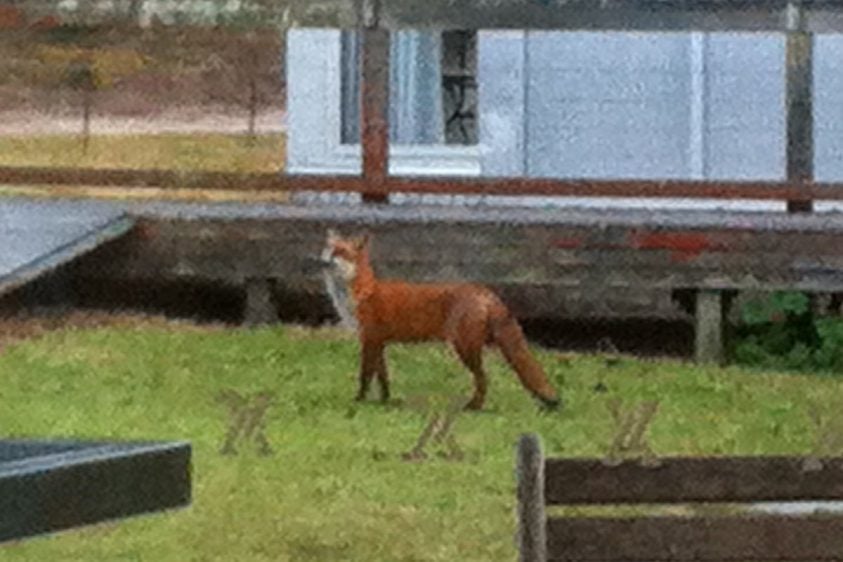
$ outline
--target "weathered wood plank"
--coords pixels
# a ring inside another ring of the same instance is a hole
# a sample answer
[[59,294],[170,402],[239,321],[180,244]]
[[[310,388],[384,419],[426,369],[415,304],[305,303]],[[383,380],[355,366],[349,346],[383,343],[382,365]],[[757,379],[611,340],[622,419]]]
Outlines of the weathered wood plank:
[[[484,252],[472,251],[485,246],[488,251],[520,252],[519,256],[540,258],[558,254],[605,252],[595,256],[602,260],[618,251],[640,256],[667,255],[678,263],[696,264],[712,255],[716,260],[733,258],[742,263],[753,253],[761,260],[777,256],[802,259],[843,257],[843,233],[767,231],[760,227],[753,231],[700,229],[696,232],[670,230],[650,231],[640,228],[615,226],[608,228],[572,228],[567,226],[502,224],[437,224],[435,229],[425,222],[414,225],[384,223],[374,226],[361,226],[355,229],[343,229],[349,233],[370,232],[373,236],[373,258],[413,259],[420,252],[459,255],[462,260],[484,259]],[[321,249],[329,223],[299,220],[239,220],[235,221],[190,221],[191,227],[187,228],[184,221],[154,221],[155,236],[225,240],[269,241],[281,245],[299,245],[313,252]],[[147,220],[147,230],[153,229]]]
[[370,189],[362,195],[364,202],[387,203],[388,199],[386,180],[387,179],[389,158],[388,152],[389,140],[388,111],[389,90],[390,34],[388,30],[368,27],[363,30],[363,44],[361,92],[362,101],[361,124],[363,153],[362,158],[363,176]]
[[[813,134],[813,35],[805,30],[805,8],[801,2],[791,2],[786,9],[786,24],[788,31],[786,35],[785,96],[787,135],[786,151],[787,165],[787,177],[789,181],[808,183],[813,180],[814,141]],[[812,201],[788,201],[789,212],[811,212],[813,208]]]
[[262,278],[248,278],[245,283],[246,298],[244,314],[244,324],[248,326],[258,326],[272,324],[278,322],[278,312],[272,300],[272,288],[269,280]]
[[620,216],[617,222],[573,226],[569,223],[549,224],[512,221],[485,222],[381,220],[350,222],[340,217],[333,222],[315,212],[313,218],[248,218],[231,217],[208,219],[157,218],[150,214],[139,220],[132,234],[82,260],[74,269],[80,277],[121,280],[206,281],[240,287],[249,276],[271,279],[283,290],[323,291],[318,270],[314,267],[329,225],[351,234],[367,231],[373,234],[372,258],[379,275],[418,281],[473,281],[503,289],[505,299],[519,317],[593,317],[616,318],[642,316],[677,319],[688,317],[670,301],[671,290],[694,288],[727,289],[797,289],[823,291],[843,289],[843,246],[840,232],[812,231],[806,217],[791,216],[794,229],[768,228],[765,221],[731,229],[658,228]]
[[818,471],[806,465],[803,458],[784,456],[760,456],[756,457],[677,457],[660,459],[660,466],[653,468],[629,461],[617,466],[607,466],[601,459],[547,459],[545,492],[548,505],[572,504],[728,502],[843,500],[843,464],[840,460],[820,459],[821,467]]
[[[640,230],[620,227],[574,229],[563,224],[559,228],[550,225],[438,224],[432,229],[429,223],[407,224],[386,222],[363,229],[374,234],[372,255],[376,270],[381,275],[440,281],[472,280],[489,284],[529,283],[553,285],[569,277],[597,287],[637,289],[712,288],[768,289],[784,287],[839,291],[843,286],[843,258],[838,234],[775,231],[739,232],[732,248],[702,250],[682,238],[658,245]],[[89,274],[141,278],[159,277],[200,278],[237,284],[250,276],[264,276],[295,282],[319,277],[312,265],[322,248],[328,222],[300,220],[140,220],[135,232],[112,251],[97,252],[92,258]]]
[[695,314],[695,360],[699,363],[710,363],[721,364],[725,362],[725,355],[724,328],[725,316],[724,301],[722,291],[712,290],[701,290],[696,293]]
[[518,318],[562,318],[619,319],[639,317],[646,317],[677,320],[687,319],[687,315],[672,300],[669,292],[653,290],[649,288],[603,290],[590,284],[587,280],[575,279],[562,282],[558,281],[553,284],[541,284],[521,283],[509,285],[490,284],[491,288],[499,295]]
[[547,546],[545,505],[544,496],[544,474],[545,462],[540,441],[535,434],[525,434],[520,437],[517,446],[517,459],[516,470],[517,480],[518,542],[520,562],[545,562],[547,557]]
[[601,268],[611,271],[635,272],[663,278],[673,284],[679,276],[691,279],[720,274],[730,276],[754,275],[761,279],[769,278],[778,273],[792,276],[818,268],[839,269],[840,259],[826,259],[822,256],[801,257],[797,254],[748,252],[744,253],[711,253],[692,258],[683,256],[667,250],[641,250],[627,249],[604,251],[552,251],[546,261],[547,269],[554,274],[561,272],[587,268]]
[[546,226],[547,238],[544,242],[551,249],[572,250],[616,250],[621,249],[666,250],[691,257],[713,253],[776,252],[790,253],[843,255],[843,250],[840,243],[843,237],[840,232],[828,231],[810,232],[797,229],[785,232],[765,228],[762,224],[752,223],[740,228],[657,228],[633,225],[629,226],[613,225],[601,229],[586,227],[575,228],[560,226]]
[[[567,179],[509,177],[492,178],[387,176],[382,189],[390,192],[458,194],[572,196],[577,197],[631,197],[781,200],[805,201],[810,200],[843,200],[843,183],[814,182],[807,185],[783,181],[622,180]],[[301,175],[278,173],[250,173],[184,171],[148,169],[140,170],[130,169],[52,168],[28,166],[0,166],[0,184],[17,185],[58,185],[85,188],[92,186],[198,188],[212,190],[257,191],[310,191],[366,193],[372,190],[370,183],[362,176]]]
[[646,518],[601,518],[597,517],[549,518],[548,525],[548,561],[574,561],[685,562],[724,561],[746,562],[759,561],[840,561],[843,557],[843,521],[840,517],[808,516],[797,517],[777,516],[729,517],[665,517]]

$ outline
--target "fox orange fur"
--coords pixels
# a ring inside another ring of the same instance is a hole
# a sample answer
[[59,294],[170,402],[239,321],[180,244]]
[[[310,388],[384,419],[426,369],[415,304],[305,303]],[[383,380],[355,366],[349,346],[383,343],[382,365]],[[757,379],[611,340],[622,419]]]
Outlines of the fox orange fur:
[[326,266],[334,269],[348,286],[347,295],[357,321],[357,329],[361,345],[358,400],[366,399],[372,378],[377,377],[383,402],[389,399],[389,379],[384,357],[384,347],[391,342],[414,342],[441,340],[451,344],[460,360],[474,376],[474,394],[466,405],[466,409],[482,409],[487,389],[487,377],[482,364],[482,353],[485,345],[496,345],[525,388],[548,408],[557,408],[561,402],[541,366],[531,353],[519,323],[496,295],[485,286],[462,283],[409,283],[396,280],[378,279],[371,266],[369,252],[369,236],[347,239],[339,237],[329,230],[327,243],[322,256]]

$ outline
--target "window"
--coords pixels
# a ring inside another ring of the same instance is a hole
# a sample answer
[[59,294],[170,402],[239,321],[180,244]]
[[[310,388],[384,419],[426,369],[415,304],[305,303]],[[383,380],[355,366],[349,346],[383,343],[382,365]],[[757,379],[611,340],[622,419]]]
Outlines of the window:
[[[420,31],[401,31],[392,34],[390,58],[390,141],[396,144],[418,144],[477,145],[477,78],[476,31],[447,31],[440,34]],[[360,143],[360,59],[363,46],[356,31],[342,31],[341,36],[341,127],[340,136],[342,145]]]
[[447,31],[442,34],[442,87],[445,135],[445,143],[450,144],[463,144],[472,145],[477,144],[477,68],[476,31]]

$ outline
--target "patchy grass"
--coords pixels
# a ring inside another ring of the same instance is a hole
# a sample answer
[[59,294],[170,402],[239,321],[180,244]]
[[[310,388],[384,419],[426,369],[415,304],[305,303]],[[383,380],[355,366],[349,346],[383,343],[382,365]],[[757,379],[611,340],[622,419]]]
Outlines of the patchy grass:
[[[66,135],[15,137],[0,136],[0,166],[39,166],[184,170],[258,173],[282,171],[285,160],[286,137],[282,134],[268,134],[258,135],[254,144],[250,144],[245,136],[229,134],[157,134],[153,135],[122,135],[92,136],[88,154],[83,156],[78,136]],[[251,192],[236,190],[214,190],[171,188],[142,188],[50,185],[46,186],[0,186],[0,196],[77,197],[130,200],[135,199],[178,200],[217,202],[222,201],[289,202],[289,194],[285,192]]]
[[[190,440],[194,447],[194,503],[188,509],[130,519],[0,546],[3,559],[12,562],[42,560],[271,561],[514,561],[514,443],[521,432],[539,432],[549,455],[603,456],[616,430],[605,403],[614,397],[629,401],[657,399],[662,403],[648,435],[657,454],[712,454],[809,453],[814,446],[815,428],[807,414],[815,406],[828,413],[838,409],[843,382],[829,378],[701,367],[669,361],[649,362],[622,357],[610,366],[601,356],[565,356],[542,350],[538,356],[568,402],[562,411],[542,415],[495,353],[487,355],[491,382],[486,412],[462,414],[453,432],[466,458],[455,462],[432,456],[424,462],[408,463],[399,457],[413,446],[425,420],[400,400],[416,395],[469,393],[471,379],[441,345],[395,347],[388,354],[395,404],[352,403],[356,387],[357,345],[353,337],[339,330],[311,330],[286,326],[268,329],[191,329],[155,319],[140,323],[122,322],[42,331],[37,339],[13,343],[0,354],[0,425],[5,435]],[[276,393],[277,403],[269,410],[267,435],[275,453],[264,458],[245,445],[236,457],[218,454],[228,424],[227,413],[213,398],[224,388],[245,394],[265,390]],[[594,391],[601,381],[607,392]]]
[[169,188],[146,188],[69,186],[53,185],[51,186],[0,186],[0,196],[24,196],[40,198],[91,198],[113,200],[142,200],[147,199],[172,201],[213,202],[233,201],[238,202],[268,202],[283,203],[291,200],[288,192],[274,192],[195,189]]
[[95,135],[91,137],[87,154],[83,154],[81,136],[71,135],[20,136],[0,136],[0,165],[11,166],[118,168],[246,172],[272,172],[282,170],[285,159],[285,134],[261,134],[256,137],[254,144],[250,144],[247,135],[194,133],[183,134]]

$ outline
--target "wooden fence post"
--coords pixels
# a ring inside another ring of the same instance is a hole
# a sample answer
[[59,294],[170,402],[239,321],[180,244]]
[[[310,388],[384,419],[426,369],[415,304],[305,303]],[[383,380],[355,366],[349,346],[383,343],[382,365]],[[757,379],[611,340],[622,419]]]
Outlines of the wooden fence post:
[[[786,147],[787,169],[787,180],[793,184],[804,185],[810,184],[814,181],[813,159],[814,159],[812,74],[813,70],[813,35],[805,29],[803,0],[791,0],[787,5],[786,62],[786,108],[787,140]],[[788,201],[788,212],[811,212],[813,208],[812,200]]]
[[269,280],[260,278],[247,278],[245,281],[246,299],[244,315],[244,324],[247,326],[257,326],[271,324],[278,321],[278,315],[272,300],[272,295],[271,286]]
[[695,298],[695,360],[700,363],[709,363],[722,364],[725,360],[724,337],[724,301],[722,291],[702,289],[698,291]]
[[540,441],[536,434],[524,434],[519,439],[517,446],[517,464],[516,468],[517,488],[517,507],[518,523],[517,540],[520,562],[546,562],[547,555],[544,486],[544,472],[545,462]]
[[389,95],[390,31],[380,27],[379,17],[380,5],[379,0],[364,1],[364,11],[361,31],[363,40],[361,93],[362,99],[361,127],[362,155],[362,166],[363,176],[370,190],[361,194],[364,203],[388,203],[388,193],[386,183],[388,173],[389,151],[389,128],[388,115]]

